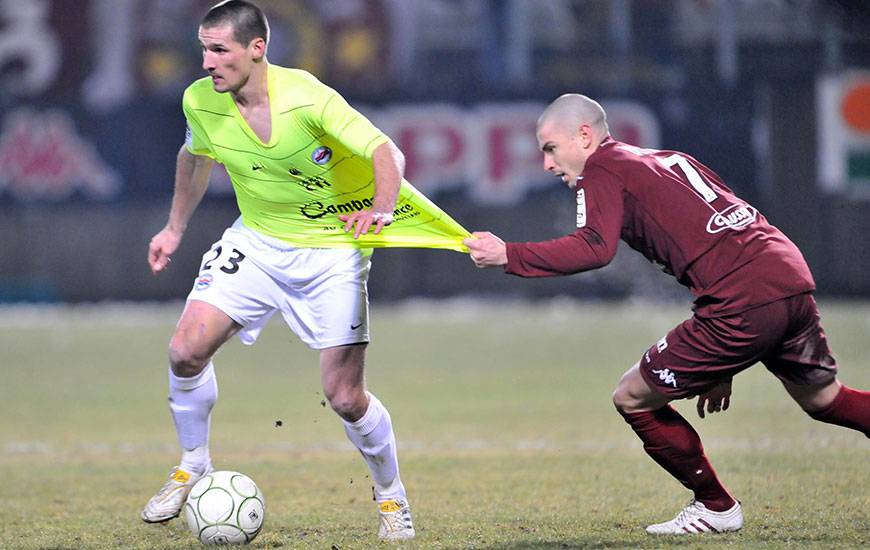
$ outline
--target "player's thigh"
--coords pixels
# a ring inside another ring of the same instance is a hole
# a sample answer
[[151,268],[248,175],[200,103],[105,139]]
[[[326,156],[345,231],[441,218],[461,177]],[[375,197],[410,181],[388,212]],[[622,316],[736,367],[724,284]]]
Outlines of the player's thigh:
[[342,392],[360,392],[365,390],[365,381],[364,368],[367,343],[337,346],[320,350],[320,363],[321,379],[324,391],[328,398]]
[[173,367],[177,374],[183,376],[192,376],[198,373],[208,362],[221,345],[238,332],[241,326],[219,309],[209,303],[197,300],[189,300],[186,304],[183,312],[174,332],[170,345],[170,356]]
[[782,305],[772,304],[730,316],[708,319],[695,316],[678,325],[644,353],[638,365],[640,373],[651,387],[672,399],[688,398],[701,394],[722,381],[727,380],[759,361],[779,342],[787,326],[787,316]]
[[322,350],[344,346],[369,343],[369,319],[367,285],[369,254],[364,251],[341,249],[331,250],[315,249],[307,252],[305,261],[310,271],[309,276],[303,281],[292,281],[285,285],[285,303],[281,310],[286,322],[297,336],[312,349]]
[[784,301],[788,309],[790,324],[779,345],[762,359],[767,369],[780,379],[788,392],[805,410],[818,410],[829,404],[838,393],[840,385],[836,378],[837,366],[821,324],[818,308],[811,294],[804,294],[792,297]]
[[[228,337],[240,331],[244,343],[253,344],[262,326],[283,301],[283,290],[268,271],[265,263],[269,258],[254,260],[250,244],[245,242],[244,237],[238,236],[236,241],[222,239],[216,243],[203,256],[199,273],[187,298],[189,303],[202,302],[223,313],[234,328]],[[223,319],[220,315],[212,312],[210,319]],[[188,337],[196,339],[196,334],[190,333]]]

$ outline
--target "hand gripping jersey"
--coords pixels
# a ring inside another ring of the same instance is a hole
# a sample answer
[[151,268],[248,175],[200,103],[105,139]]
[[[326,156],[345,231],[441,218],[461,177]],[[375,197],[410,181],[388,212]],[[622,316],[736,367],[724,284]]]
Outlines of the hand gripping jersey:
[[607,138],[589,158],[577,186],[577,229],[573,234],[554,240],[537,243],[507,243],[507,273],[528,277],[563,275],[594,269],[607,264],[614,256],[620,238],[692,290],[695,297],[695,312],[701,317],[712,317],[737,313],[790,296],[814,290],[815,286],[810,271],[797,247],[752,206],[735,196],[714,172],[688,155],[677,152],[638,148]]
[[371,207],[374,188],[372,153],[380,145],[388,141],[387,137],[356,111],[335,91],[304,71],[269,65],[267,71],[272,130],[269,142],[264,144],[243,119],[230,93],[216,93],[208,77],[195,81],[183,94],[183,108],[187,123],[186,147],[192,154],[209,156],[224,165],[232,181],[243,222],[249,228],[299,247],[314,248],[379,247],[416,247],[467,250],[461,242],[470,233],[403,179],[394,213],[394,222],[377,236],[370,232],[355,240],[352,233],[346,233],[338,216]]

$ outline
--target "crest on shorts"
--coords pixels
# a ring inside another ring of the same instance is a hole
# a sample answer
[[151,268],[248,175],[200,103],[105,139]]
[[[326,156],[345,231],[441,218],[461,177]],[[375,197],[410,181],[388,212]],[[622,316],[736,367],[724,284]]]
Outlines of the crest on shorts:
[[323,165],[327,163],[331,160],[333,152],[329,147],[325,146],[321,146],[312,151],[311,158],[314,163],[319,165]]
[[200,276],[196,279],[195,286],[195,290],[203,290],[209,287],[213,281],[213,276],[208,273]]

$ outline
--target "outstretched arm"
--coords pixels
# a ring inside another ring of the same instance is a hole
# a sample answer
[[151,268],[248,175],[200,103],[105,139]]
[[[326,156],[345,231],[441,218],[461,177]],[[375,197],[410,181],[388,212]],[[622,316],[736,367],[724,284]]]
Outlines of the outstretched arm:
[[405,165],[404,155],[392,141],[387,141],[376,148],[373,153],[373,159],[375,187],[372,208],[356,212],[349,215],[339,215],[340,219],[345,222],[344,231],[350,231],[355,225],[354,238],[358,238],[362,234],[366,234],[373,224],[375,228],[373,234],[379,234],[384,227],[392,222],[393,213],[403,177]]
[[191,154],[184,145],[178,153],[175,180],[175,188],[168,221],[166,226],[152,238],[149,246],[148,261],[153,274],[158,274],[166,268],[171,260],[171,256],[178,247],[191,217],[201,200],[208,186],[209,176],[214,162],[210,157]]

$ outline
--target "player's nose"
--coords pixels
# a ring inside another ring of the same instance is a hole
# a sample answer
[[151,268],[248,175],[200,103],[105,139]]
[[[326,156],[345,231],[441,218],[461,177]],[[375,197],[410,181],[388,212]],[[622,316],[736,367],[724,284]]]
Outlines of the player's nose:
[[215,64],[211,55],[206,51],[203,56],[202,68],[206,71],[211,71],[215,69]]
[[543,167],[545,171],[553,172],[556,170],[556,166],[552,159],[550,155],[545,154],[543,158]]

